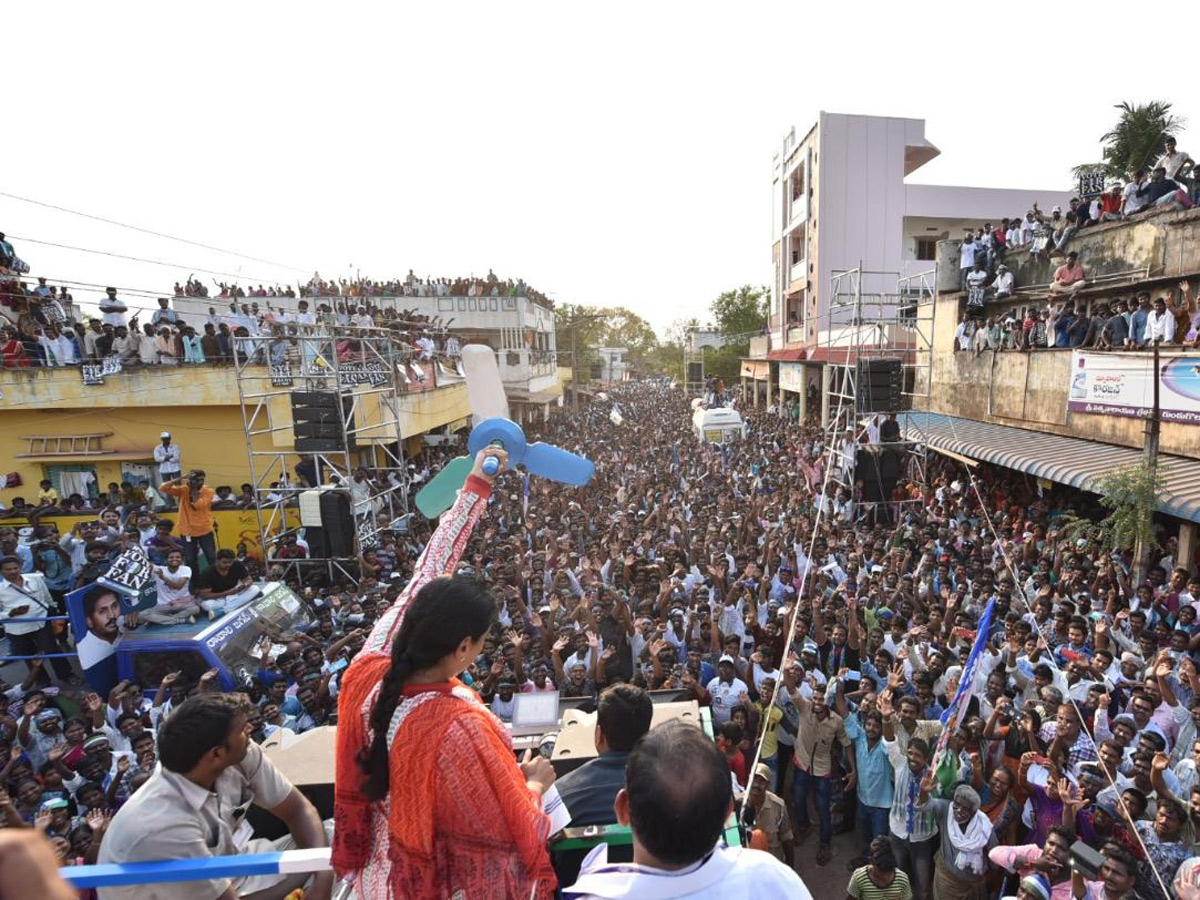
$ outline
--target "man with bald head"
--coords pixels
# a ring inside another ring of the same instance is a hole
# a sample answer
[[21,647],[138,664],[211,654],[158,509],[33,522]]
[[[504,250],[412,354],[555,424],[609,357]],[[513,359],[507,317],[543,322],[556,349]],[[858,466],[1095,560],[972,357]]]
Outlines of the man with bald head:
[[607,844],[597,846],[584,862],[579,880],[563,894],[571,900],[633,898],[650,896],[739,900],[753,895],[811,900],[811,895],[797,873],[764,851],[727,847],[720,838],[733,806],[731,782],[725,759],[712,740],[693,724],[673,719],[649,731],[635,746],[626,765],[625,786],[617,795],[615,809],[617,821],[632,828],[635,864],[607,865]]

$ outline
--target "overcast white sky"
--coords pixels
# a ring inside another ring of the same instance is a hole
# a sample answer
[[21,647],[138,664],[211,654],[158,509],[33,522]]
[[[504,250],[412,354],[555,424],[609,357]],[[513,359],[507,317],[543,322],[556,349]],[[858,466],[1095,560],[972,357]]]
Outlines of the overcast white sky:
[[[104,216],[297,267],[280,268],[154,238],[0,197],[0,225],[38,275],[165,292],[195,268],[240,272],[243,284],[361,272],[372,277],[485,273],[524,278],[560,302],[628,305],[661,329],[679,316],[705,315],[711,297],[732,286],[770,280],[770,158],[789,127],[806,131],[820,110],[926,118],[926,136],[943,151],[915,181],[1021,188],[1066,188],[1071,165],[1098,158],[1098,138],[1113,121],[1116,101],[1165,99],[1196,124],[1199,106],[1183,56],[1162,53],[1147,65],[1107,64],[1074,77],[1078,50],[1105,15],[1097,4],[1057,4],[1022,13],[938,3],[423,3],[403,4],[209,2],[202,4],[18,4],[6,10],[5,92],[10,112],[0,190]],[[166,268],[36,245],[24,237],[180,263]],[[75,289],[76,300],[94,300],[99,293]],[[1009,59],[1014,76],[998,75],[1002,59]],[[1186,130],[1180,147],[1195,150]]]

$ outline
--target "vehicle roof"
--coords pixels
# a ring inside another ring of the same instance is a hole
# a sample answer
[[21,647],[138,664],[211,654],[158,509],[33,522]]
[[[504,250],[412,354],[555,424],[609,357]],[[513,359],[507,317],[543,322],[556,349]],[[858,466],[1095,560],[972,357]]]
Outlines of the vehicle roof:
[[121,646],[160,641],[197,640],[199,634],[209,626],[216,623],[209,621],[205,616],[194,623],[183,623],[168,625],[162,625],[143,623],[135,630],[126,632],[121,642]]
[[727,424],[742,423],[742,418],[736,410],[729,408],[719,408],[715,409],[705,409],[697,410],[694,418],[700,417],[703,422],[707,424]]

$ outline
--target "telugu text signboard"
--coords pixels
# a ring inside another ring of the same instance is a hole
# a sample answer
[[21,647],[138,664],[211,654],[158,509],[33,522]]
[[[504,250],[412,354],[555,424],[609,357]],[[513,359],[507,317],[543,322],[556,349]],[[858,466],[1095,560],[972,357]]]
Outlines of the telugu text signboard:
[[[1145,418],[1152,414],[1154,406],[1154,358],[1147,354],[1101,353],[1077,350],[1072,353],[1071,376],[1068,397],[1068,409],[1073,412]],[[1161,421],[1200,425],[1200,354],[1161,357],[1159,364],[1159,413]]]

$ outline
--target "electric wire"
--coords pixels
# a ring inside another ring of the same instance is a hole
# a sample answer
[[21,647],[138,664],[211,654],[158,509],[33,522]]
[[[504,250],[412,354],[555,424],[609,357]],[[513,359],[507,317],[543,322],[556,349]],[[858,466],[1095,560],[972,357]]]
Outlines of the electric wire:
[[307,272],[307,269],[284,264],[226,249],[142,227],[128,224],[104,217],[79,211],[2,191],[0,191],[0,196],[42,207],[142,233],[239,258],[300,272]]
[[109,251],[73,246],[24,236],[7,235],[14,240],[80,252],[137,262],[180,270],[184,270],[239,279],[248,279],[252,281],[278,286],[283,283],[277,280],[247,273],[233,273],[220,270],[213,270],[200,267],[127,255]]

